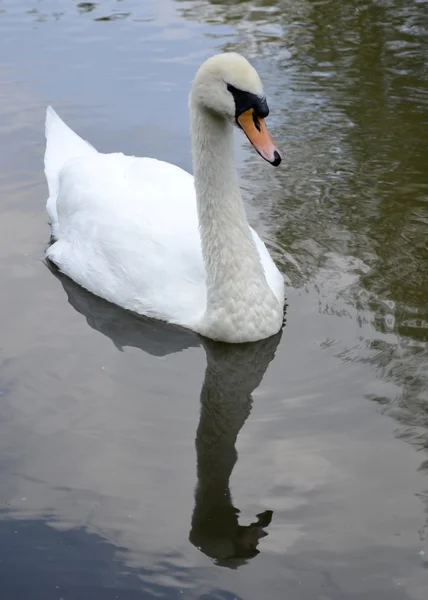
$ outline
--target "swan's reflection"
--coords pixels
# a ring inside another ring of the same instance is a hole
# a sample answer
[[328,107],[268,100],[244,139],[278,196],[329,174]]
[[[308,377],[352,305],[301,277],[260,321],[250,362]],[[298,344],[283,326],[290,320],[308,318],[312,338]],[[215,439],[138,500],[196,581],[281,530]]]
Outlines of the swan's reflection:
[[117,347],[132,346],[154,355],[161,356],[202,344],[206,350],[207,362],[205,377],[201,392],[201,414],[196,436],[197,470],[197,484],[195,492],[195,502],[189,538],[194,545],[220,565],[236,568],[259,553],[257,547],[261,538],[267,535],[265,529],[271,522],[273,512],[268,510],[257,515],[250,525],[241,525],[238,520],[239,510],[233,506],[229,485],[229,481],[237,459],[235,444],[240,431],[250,413],[252,405],[252,393],[259,385],[275,353],[283,331],[268,339],[254,343],[235,345],[214,342],[198,336],[187,330],[172,327],[160,322],[139,318],[94,296],[48,265],[60,281],[68,297],[69,303],[80,313],[84,315],[89,325],[110,338]]
[[261,538],[267,535],[265,528],[271,523],[272,511],[266,511],[257,515],[255,521],[248,525],[240,525],[238,519],[239,511],[232,503],[229,481],[238,456],[235,446],[238,434],[250,413],[252,405],[252,392],[259,386],[268,366],[275,354],[282,332],[270,338],[254,343],[238,345],[222,344],[203,339],[207,357],[207,366],[201,394],[201,412],[196,438],[197,466],[197,484],[190,536],[191,542],[220,565],[236,568],[259,553],[257,547]]
[[120,350],[124,347],[135,347],[155,356],[163,356],[201,345],[201,340],[199,336],[189,330],[169,325],[163,322],[143,317],[122,309],[86,291],[60,272],[54,264],[46,261],[48,268],[61,283],[67,295],[69,303],[81,314],[85,317],[89,326],[110,338],[116,347]]

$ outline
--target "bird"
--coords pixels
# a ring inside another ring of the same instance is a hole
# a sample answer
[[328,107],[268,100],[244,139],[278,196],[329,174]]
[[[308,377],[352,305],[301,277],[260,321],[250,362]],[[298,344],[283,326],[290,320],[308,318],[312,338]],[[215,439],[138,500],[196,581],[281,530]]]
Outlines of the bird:
[[47,109],[45,126],[46,144],[44,163],[49,195],[46,205],[51,229],[51,242],[44,255],[63,273],[88,291],[129,311],[188,329],[210,339],[234,344],[262,340],[275,334],[282,328],[285,297],[284,278],[269,253],[264,243],[248,222],[240,189],[233,149],[234,128],[242,130],[261,157],[274,166],[281,164],[281,156],[264,122],[270,111],[258,72],[243,55],[232,52],[225,52],[206,59],[197,71],[191,86],[189,101],[193,175],[175,165],[154,158],[127,156],[119,152],[103,154],[67,126],[50,105]]

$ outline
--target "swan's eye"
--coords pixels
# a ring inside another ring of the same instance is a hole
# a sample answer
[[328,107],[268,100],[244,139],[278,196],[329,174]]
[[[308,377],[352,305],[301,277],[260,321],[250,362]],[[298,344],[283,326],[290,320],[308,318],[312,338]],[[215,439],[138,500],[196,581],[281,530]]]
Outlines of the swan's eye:
[[254,109],[255,115],[260,118],[266,118],[270,112],[265,97],[261,97],[253,93],[241,90],[228,83],[227,88],[234,98],[235,106],[235,118],[237,119],[241,114],[250,109]]

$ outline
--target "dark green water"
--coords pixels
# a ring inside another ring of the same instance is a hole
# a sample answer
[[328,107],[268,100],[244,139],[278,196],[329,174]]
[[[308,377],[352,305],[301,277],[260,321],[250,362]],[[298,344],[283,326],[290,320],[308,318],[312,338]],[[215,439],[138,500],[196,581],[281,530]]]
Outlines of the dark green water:
[[[46,0],[0,1],[0,410],[0,596],[8,600],[56,600],[176,598],[211,600],[426,600],[428,586],[428,247],[428,3],[419,0],[356,2],[283,0],[235,1],[113,0],[94,3]],[[264,238],[288,280],[287,326],[279,337],[241,348],[214,344],[151,322],[138,321],[52,274],[40,260],[49,235],[44,206],[47,192],[43,172],[43,123],[46,104],[51,103],[72,127],[102,150],[156,156],[191,170],[187,96],[194,72],[206,57],[221,50],[237,50],[248,57],[262,76],[271,109],[268,125],[285,158],[280,168],[271,169],[237,136],[237,159],[252,223]]]

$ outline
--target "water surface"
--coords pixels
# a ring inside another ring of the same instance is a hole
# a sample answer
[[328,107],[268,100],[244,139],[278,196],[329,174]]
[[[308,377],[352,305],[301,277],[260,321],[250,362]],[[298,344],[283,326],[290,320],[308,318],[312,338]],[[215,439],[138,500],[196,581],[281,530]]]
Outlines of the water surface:
[[[0,262],[2,270],[0,372],[0,592],[13,600],[186,598],[228,600],[314,600],[425,600],[427,587],[428,472],[428,333],[427,242],[428,207],[427,4],[420,1],[312,2],[308,0],[190,1],[169,0],[80,2],[45,0],[0,1]],[[41,259],[50,234],[45,213],[46,186],[43,174],[43,124],[45,107],[50,102],[72,127],[101,150],[156,156],[191,170],[187,96],[194,72],[205,58],[223,49],[243,52],[262,74],[271,110],[269,125],[285,159],[279,169],[271,169],[237,136],[237,158],[251,222],[266,241],[287,279],[288,310],[286,328],[272,339],[238,347],[214,344],[189,333],[125,314],[48,269]]]

